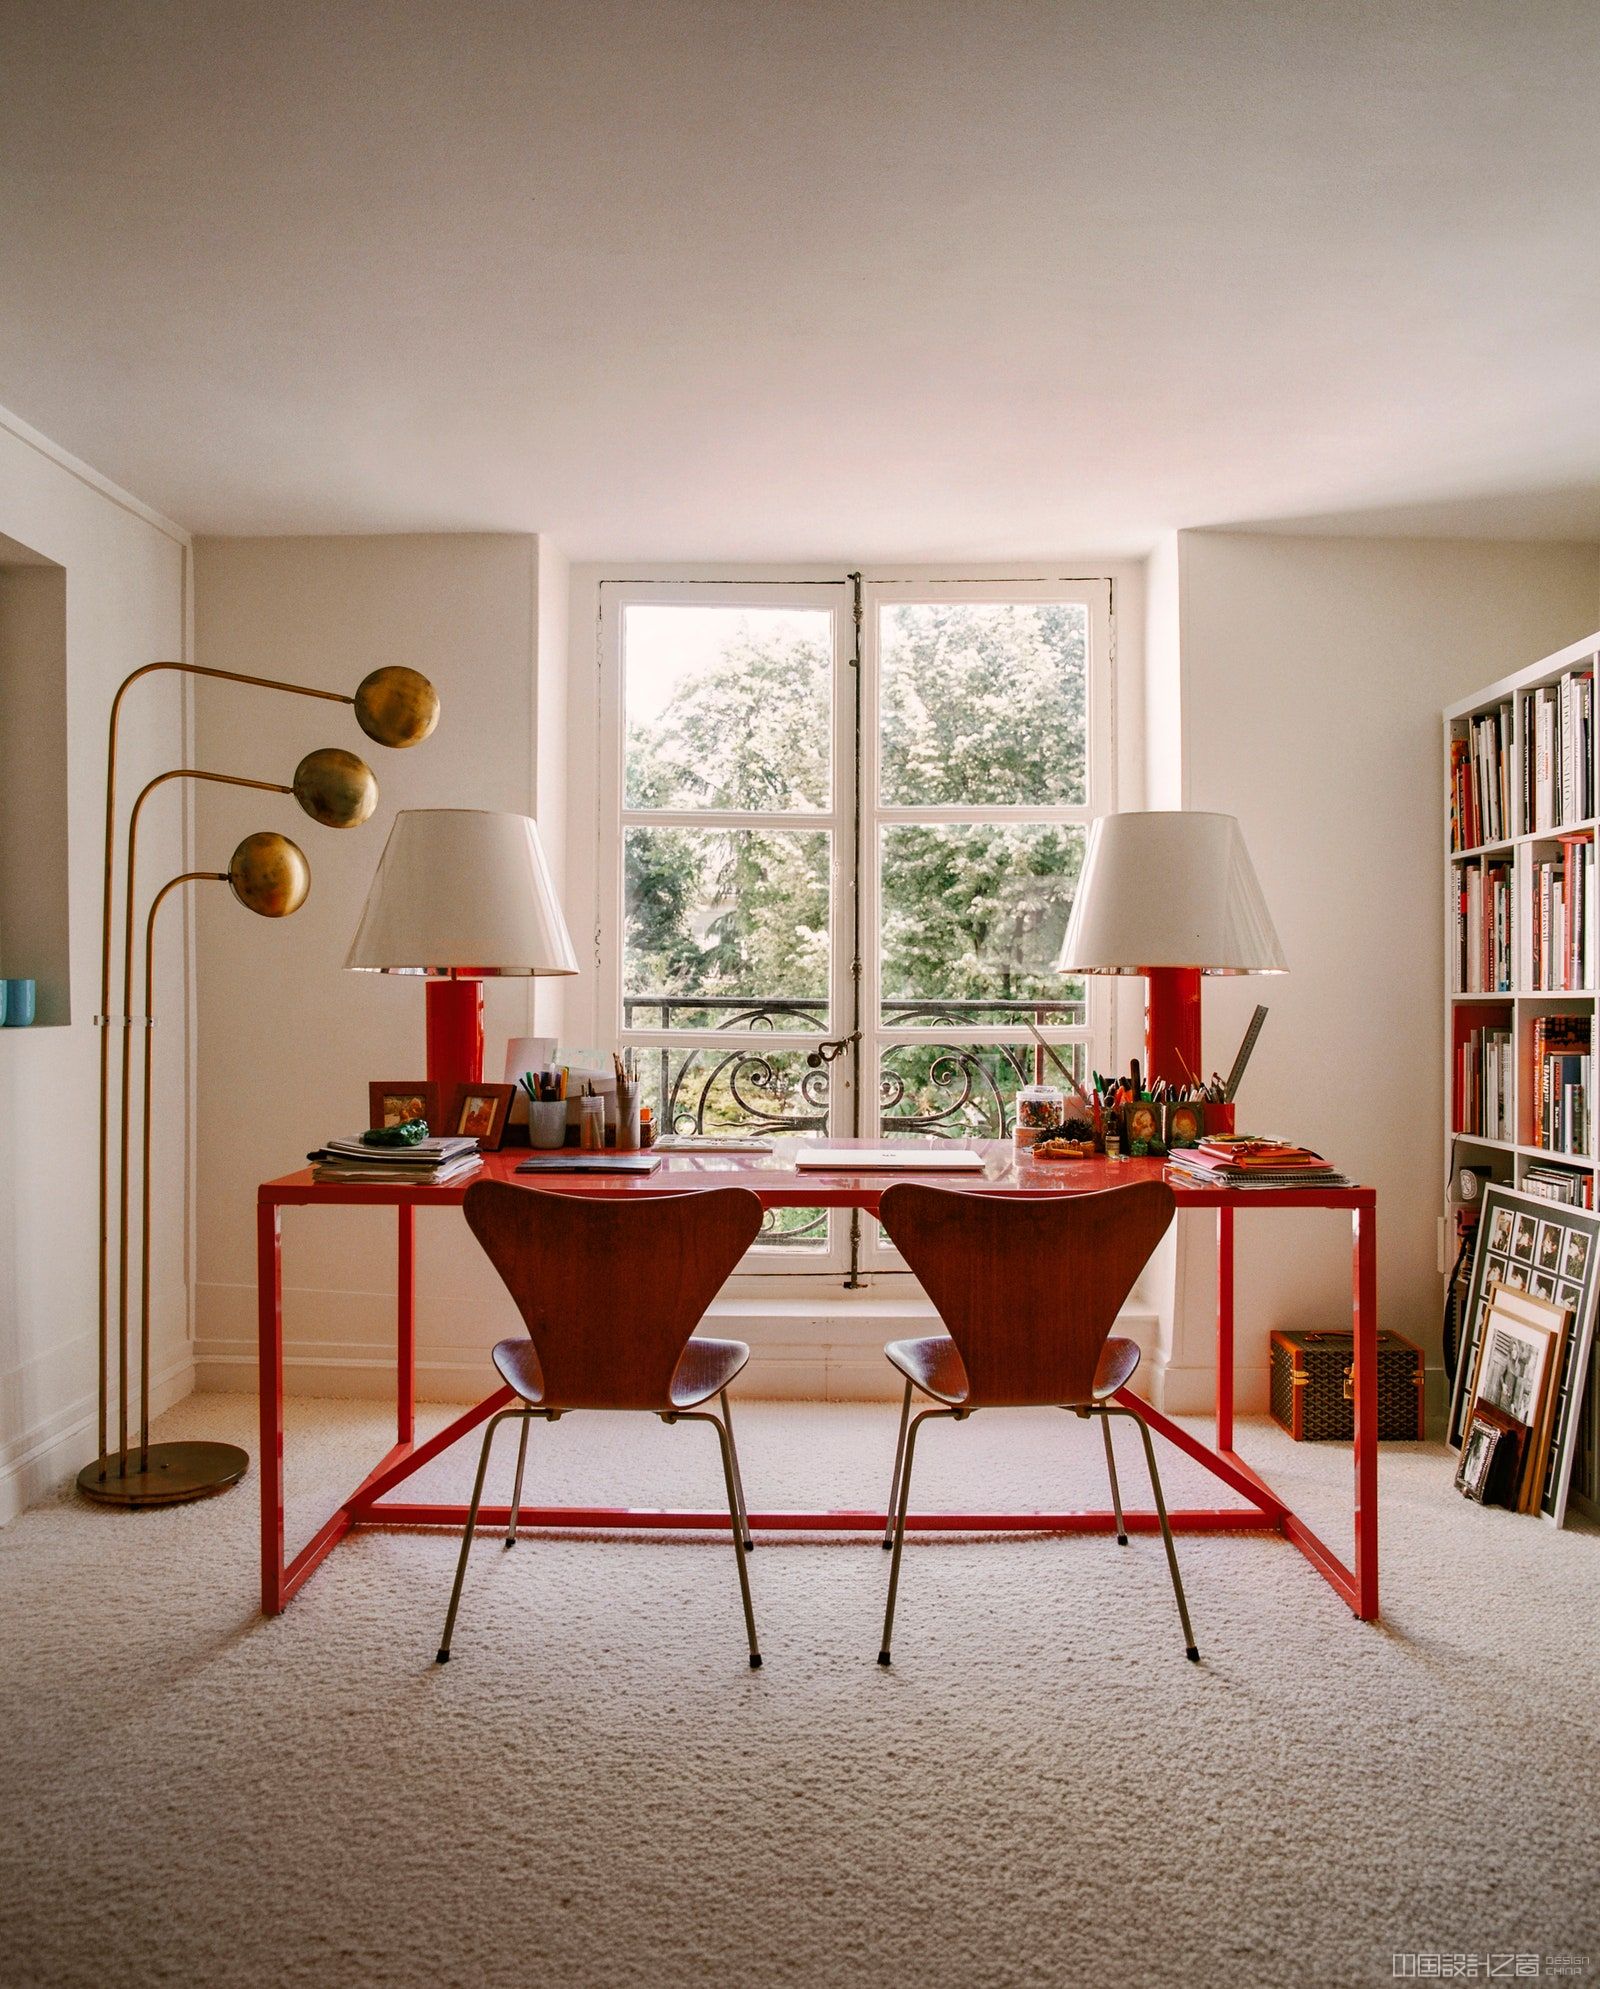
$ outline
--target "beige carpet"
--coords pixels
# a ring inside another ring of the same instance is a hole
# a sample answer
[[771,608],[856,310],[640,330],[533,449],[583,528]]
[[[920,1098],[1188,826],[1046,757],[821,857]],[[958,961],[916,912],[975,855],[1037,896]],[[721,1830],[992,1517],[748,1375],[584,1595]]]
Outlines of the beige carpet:
[[[1203,1664],[1186,1664],[1156,1538],[918,1541],[907,1553],[893,1671],[874,1663],[888,1558],[873,1545],[792,1539],[751,1557],[766,1668],[747,1669],[730,1553],[715,1540],[538,1538],[477,1549],[450,1666],[433,1667],[453,1555],[444,1535],[367,1535],[340,1550],[278,1622],[256,1616],[255,1482],[203,1506],[138,1517],[87,1509],[63,1493],[0,1534],[0,1977],[7,1985],[728,1984],[1375,1983],[1391,1979],[1394,1951],[1515,1951],[1600,1963],[1600,1537],[1466,1507],[1439,1448],[1399,1446],[1383,1455],[1385,1624],[1361,1627],[1288,1545],[1262,1536],[1180,1542]],[[918,1504],[1102,1498],[1099,1443],[1075,1421],[1045,1413],[931,1428],[918,1467]],[[711,1433],[637,1418],[574,1418],[532,1434],[529,1496],[709,1503],[720,1483]],[[872,1501],[888,1474],[892,1411],[750,1404],[740,1430],[752,1505]],[[386,1440],[386,1421],[366,1405],[298,1402],[289,1431],[296,1536]],[[1250,1425],[1242,1446],[1347,1539],[1348,1458]],[[181,1405],[162,1432],[253,1440],[251,1402],[212,1395]],[[1194,1470],[1166,1452],[1172,1503],[1215,1503]],[[436,1466],[433,1483],[466,1487],[469,1458]],[[1142,1478],[1131,1447],[1122,1453],[1130,1503]]]

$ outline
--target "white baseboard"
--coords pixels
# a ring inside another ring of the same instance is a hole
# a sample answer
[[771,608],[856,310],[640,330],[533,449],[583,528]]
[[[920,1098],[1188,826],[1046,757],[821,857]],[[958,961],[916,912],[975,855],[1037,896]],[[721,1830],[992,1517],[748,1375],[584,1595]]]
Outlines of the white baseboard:
[[[7,1525],[29,1506],[50,1493],[96,1457],[98,1437],[98,1410],[95,1398],[88,1395],[9,1443],[0,1457],[0,1526]],[[151,1414],[159,1415],[192,1393],[196,1385],[195,1364],[188,1353],[151,1379]]]
[[[746,1340],[753,1356],[732,1392],[750,1399],[845,1401],[897,1401],[903,1384],[882,1354],[885,1340],[940,1331],[937,1316],[925,1300],[867,1296],[851,1299],[782,1298],[733,1294],[715,1300],[706,1317],[706,1330]],[[345,1340],[290,1334],[285,1337],[284,1368],[286,1393],[361,1399],[392,1399],[394,1387],[393,1341]],[[496,1383],[487,1345],[463,1345],[419,1338],[416,1361],[417,1397],[422,1401],[469,1402],[480,1400]],[[202,1332],[194,1346],[196,1388],[209,1391],[254,1392],[257,1382],[257,1350],[253,1335]],[[1154,1337],[1154,1317],[1139,1308],[1125,1309],[1118,1326],[1147,1345]]]

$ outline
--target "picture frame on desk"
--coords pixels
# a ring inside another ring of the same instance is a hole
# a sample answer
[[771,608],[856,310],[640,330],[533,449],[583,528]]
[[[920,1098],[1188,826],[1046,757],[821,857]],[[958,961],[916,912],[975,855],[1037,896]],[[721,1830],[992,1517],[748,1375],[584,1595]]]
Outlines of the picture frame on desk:
[[481,1152],[498,1151],[504,1142],[512,1103],[517,1087],[508,1083],[479,1082],[457,1086],[450,1102],[443,1129],[447,1135],[477,1138]]
[[424,1080],[369,1081],[369,1129],[376,1130],[390,1128],[418,1117],[425,1119],[431,1135],[440,1132],[440,1102],[437,1085]]

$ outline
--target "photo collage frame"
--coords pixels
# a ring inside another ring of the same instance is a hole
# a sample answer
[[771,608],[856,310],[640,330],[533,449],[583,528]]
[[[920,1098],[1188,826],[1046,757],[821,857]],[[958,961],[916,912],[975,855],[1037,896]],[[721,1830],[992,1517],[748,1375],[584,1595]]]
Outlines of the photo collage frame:
[[1592,1507],[1596,1489],[1586,1481],[1593,1471],[1594,1451],[1584,1416],[1594,1417],[1594,1390],[1588,1385],[1594,1353],[1597,1296],[1600,1292],[1600,1217],[1592,1211],[1519,1194],[1504,1184],[1490,1183],[1484,1191],[1450,1408],[1448,1441],[1459,1450],[1474,1406],[1467,1397],[1495,1284],[1499,1283],[1569,1308],[1571,1319],[1557,1378],[1552,1437],[1538,1502],[1539,1513],[1557,1525],[1564,1523],[1569,1499],[1575,1492],[1585,1509]]

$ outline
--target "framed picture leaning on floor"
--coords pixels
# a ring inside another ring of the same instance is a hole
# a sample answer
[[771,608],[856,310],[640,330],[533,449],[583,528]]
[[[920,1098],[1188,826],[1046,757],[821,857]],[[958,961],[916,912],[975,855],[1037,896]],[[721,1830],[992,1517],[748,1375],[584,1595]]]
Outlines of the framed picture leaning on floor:
[[1542,1481],[1532,1508],[1557,1525],[1564,1523],[1569,1498],[1593,1516],[1600,1508],[1600,1484],[1590,1482],[1598,1470],[1595,1449],[1582,1441],[1586,1395],[1592,1394],[1597,1299],[1600,1295],[1600,1219],[1593,1210],[1545,1201],[1494,1182],[1485,1187],[1450,1406],[1448,1442],[1459,1450],[1470,1422],[1485,1326],[1496,1284],[1525,1289],[1569,1310],[1572,1320],[1560,1353]]

